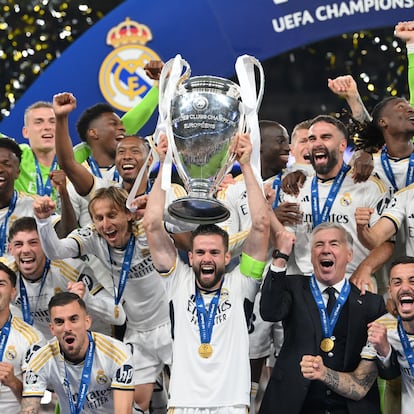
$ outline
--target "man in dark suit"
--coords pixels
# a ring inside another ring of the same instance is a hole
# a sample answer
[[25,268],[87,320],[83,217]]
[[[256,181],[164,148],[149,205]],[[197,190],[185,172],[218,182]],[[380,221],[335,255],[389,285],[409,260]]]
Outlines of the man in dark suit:
[[306,380],[301,374],[300,363],[303,355],[320,355],[327,367],[340,371],[353,371],[360,363],[360,353],[367,340],[367,325],[386,312],[385,305],[382,297],[371,293],[361,296],[360,291],[345,278],[346,265],[352,260],[352,238],[341,225],[327,222],[321,224],[314,229],[311,236],[311,257],[314,273],[311,277],[300,275],[286,275],[286,263],[295,241],[295,236],[287,231],[277,235],[273,260],[263,286],[260,308],[263,319],[272,322],[283,321],[284,331],[284,343],[278,357],[265,393],[259,414],[320,414],[324,413],[347,414],[371,414],[380,413],[379,394],[375,383],[365,397],[359,401],[353,401],[345,398],[331,390],[323,382]]

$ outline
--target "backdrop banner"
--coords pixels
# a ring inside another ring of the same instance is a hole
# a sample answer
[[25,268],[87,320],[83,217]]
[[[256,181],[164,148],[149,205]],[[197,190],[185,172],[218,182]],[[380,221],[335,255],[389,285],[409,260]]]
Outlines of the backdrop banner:
[[[27,91],[18,101],[8,117],[0,123],[0,131],[23,143],[22,132],[24,109],[37,100],[51,101],[54,94],[65,91],[73,93],[77,97],[78,107],[70,117],[70,131],[72,139],[75,143],[79,141],[75,127],[76,121],[83,110],[99,102],[107,101],[121,115],[139,102],[151,88],[152,82],[144,73],[143,67],[151,58],[166,61],[178,54],[191,63],[192,75],[214,75],[224,77],[233,77],[235,72],[234,63],[239,55],[251,55],[262,61],[284,52],[309,43],[354,31],[392,26],[401,21],[414,19],[414,0],[346,0],[342,1],[290,0],[157,0],[145,1],[127,0],[89,29],[41,74]],[[140,132],[142,136],[153,132],[157,113]]]

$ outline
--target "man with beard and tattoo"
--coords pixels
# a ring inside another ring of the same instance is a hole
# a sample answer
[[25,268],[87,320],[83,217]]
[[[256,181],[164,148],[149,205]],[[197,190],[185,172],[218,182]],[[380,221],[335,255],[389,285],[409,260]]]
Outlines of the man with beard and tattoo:
[[[394,378],[401,374],[402,389],[401,400],[401,414],[411,414],[414,404],[414,358],[413,354],[414,344],[414,257],[408,256],[401,256],[392,263],[389,278],[388,292],[394,308],[394,314],[388,313],[368,325],[368,341],[361,353],[361,362],[353,372],[338,372],[326,367],[319,356],[309,355],[304,355],[301,362],[301,369],[304,377],[315,382],[320,381],[343,396],[354,400],[359,400],[364,397],[374,382],[378,373],[385,378]],[[392,412],[397,412],[395,405]]]
[[310,236],[312,275],[308,276],[286,273],[286,265],[293,246],[298,240],[291,232],[284,231],[276,235],[275,250],[270,268],[263,284],[260,310],[264,320],[273,321],[282,321],[284,329],[284,341],[260,407],[259,414],[324,414],[328,413],[343,414],[380,414],[380,409],[378,388],[371,383],[365,398],[355,401],[345,398],[331,386],[303,378],[300,369],[300,362],[303,355],[318,355],[326,365],[333,369],[344,371],[354,371],[361,360],[360,354],[367,340],[367,326],[386,312],[383,298],[379,295],[368,293],[362,297],[360,290],[350,283],[345,276],[347,264],[352,261],[353,241],[351,236],[344,227],[336,223],[325,222],[317,225]]
[[[200,225],[193,233],[191,247],[188,255],[190,267],[178,257],[177,250],[162,223],[165,193],[161,188],[161,173],[159,173],[150,194],[144,217],[144,225],[154,266],[164,278],[165,286],[172,310],[173,342],[173,353],[169,391],[169,412],[177,414],[190,413],[245,414],[250,402],[250,379],[248,334],[244,311],[246,301],[252,302],[259,287],[267,255],[269,235],[270,209],[256,180],[250,163],[251,145],[248,133],[235,136],[234,152],[240,164],[246,186],[251,220],[251,229],[244,243],[240,265],[230,272],[225,274],[225,267],[230,261],[231,257],[228,247],[228,234],[215,224]],[[163,158],[167,145],[166,140],[161,139],[158,145],[161,161],[161,171],[163,166]]]
[[371,218],[371,224],[375,223],[389,198],[385,185],[378,178],[370,177],[367,181],[359,183],[353,181],[351,168],[343,161],[343,155],[347,145],[347,131],[343,123],[335,118],[327,115],[320,115],[311,121],[308,138],[310,159],[315,171],[315,176],[307,177],[297,196],[289,195],[281,191],[281,201],[287,201],[299,203],[303,218],[302,223],[287,228],[296,235],[296,241],[293,252],[293,256],[288,265],[288,273],[301,273],[307,275],[312,274],[312,267],[310,259],[310,236],[313,228],[319,224],[328,221],[343,225],[351,234],[355,242],[353,260],[347,265],[347,278],[351,275],[361,261],[366,257],[369,252],[357,239],[355,216],[356,207],[370,207],[375,211]]

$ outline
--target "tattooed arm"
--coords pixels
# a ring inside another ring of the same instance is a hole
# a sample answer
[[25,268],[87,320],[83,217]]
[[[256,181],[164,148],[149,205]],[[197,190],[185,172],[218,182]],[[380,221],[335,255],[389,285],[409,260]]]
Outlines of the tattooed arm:
[[357,400],[363,399],[373,384],[377,377],[378,373],[375,361],[361,360],[357,368],[352,372],[338,372],[324,366],[321,356],[304,355],[300,364],[303,376],[308,379],[321,381],[336,393],[343,396],[348,399]]
[[26,397],[22,399],[21,410],[20,414],[39,414],[40,410],[40,404],[41,398],[39,397]]

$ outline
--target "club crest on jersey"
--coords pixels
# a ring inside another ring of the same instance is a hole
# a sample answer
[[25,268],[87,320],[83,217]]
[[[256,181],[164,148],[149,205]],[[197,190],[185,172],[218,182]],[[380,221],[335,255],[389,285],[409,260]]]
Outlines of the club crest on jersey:
[[6,348],[5,355],[6,359],[11,360],[15,360],[17,355],[17,352],[14,346],[9,346]]
[[348,206],[352,204],[352,199],[351,194],[347,192],[343,194],[340,200],[340,204],[343,206]]
[[114,50],[106,57],[101,66],[99,74],[99,83],[100,89],[106,101],[114,107],[124,112],[126,112],[140,102],[146,94],[151,88],[154,81],[145,75],[144,66],[151,60],[161,60],[159,56],[152,50],[145,46],[148,42],[152,40],[152,34],[149,28],[145,25],[134,21],[127,17],[126,20],[114,27],[108,32],[106,40],[107,45],[113,46]]
[[96,379],[97,383],[101,385],[108,383],[108,378],[105,374],[103,370],[98,370],[97,372]]

